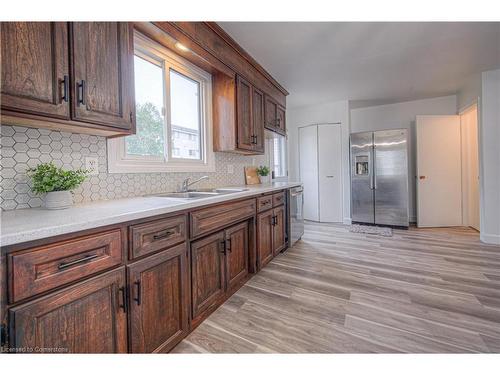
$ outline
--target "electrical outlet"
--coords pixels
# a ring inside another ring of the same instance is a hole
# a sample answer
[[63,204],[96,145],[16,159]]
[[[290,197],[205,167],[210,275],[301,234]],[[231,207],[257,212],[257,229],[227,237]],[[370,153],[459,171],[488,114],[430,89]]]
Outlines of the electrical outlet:
[[255,166],[256,164],[256,159],[254,158],[252,158],[252,166]]
[[230,174],[234,174],[234,166],[232,164],[228,164],[227,167],[227,173]]
[[85,157],[85,169],[88,170],[90,175],[97,175],[99,174],[98,163],[98,158],[94,157]]

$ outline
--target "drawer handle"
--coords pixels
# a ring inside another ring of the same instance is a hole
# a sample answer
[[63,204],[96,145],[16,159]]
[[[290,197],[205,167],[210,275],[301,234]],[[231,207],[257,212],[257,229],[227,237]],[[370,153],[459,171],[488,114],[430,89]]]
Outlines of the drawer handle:
[[270,203],[270,201],[263,201],[260,203],[262,207],[263,206],[266,205]]
[[153,240],[158,240],[170,237],[172,235],[176,233],[173,231],[166,231],[166,232],[159,234],[153,236]]
[[87,262],[98,257],[98,254],[94,254],[92,255],[87,255],[84,257],[73,261],[60,263],[58,266],[58,270],[62,270],[77,264]]

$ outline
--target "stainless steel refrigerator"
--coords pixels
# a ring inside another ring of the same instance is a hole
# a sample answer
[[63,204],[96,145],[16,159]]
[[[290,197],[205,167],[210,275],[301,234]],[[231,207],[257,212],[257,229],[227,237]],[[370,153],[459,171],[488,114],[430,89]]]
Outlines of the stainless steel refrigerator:
[[409,227],[408,198],[408,138],[406,129],[357,133],[351,134],[351,178],[352,222],[401,227]]

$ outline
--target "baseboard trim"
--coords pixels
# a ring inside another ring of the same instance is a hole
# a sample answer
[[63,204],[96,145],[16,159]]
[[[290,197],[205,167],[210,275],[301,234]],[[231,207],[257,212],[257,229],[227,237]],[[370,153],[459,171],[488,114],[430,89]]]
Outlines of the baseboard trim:
[[352,222],[351,218],[343,218],[343,224],[346,225],[351,225],[352,223]]
[[480,238],[481,242],[488,243],[486,244],[500,245],[500,235],[492,234],[488,234],[481,232],[480,234]]

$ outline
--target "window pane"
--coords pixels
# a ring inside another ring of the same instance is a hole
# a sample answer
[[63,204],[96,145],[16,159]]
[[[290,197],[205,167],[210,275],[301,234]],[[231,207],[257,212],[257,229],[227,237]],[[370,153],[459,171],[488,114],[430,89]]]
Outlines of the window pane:
[[274,177],[286,177],[285,154],[286,150],[285,149],[285,138],[281,136],[278,136],[273,139],[273,160],[274,166],[273,164]]
[[201,142],[200,99],[200,84],[197,82],[171,69],[170,72],[170,100],[172,144],[173,149],[178,150],[171,155],[176,158],[195,159],[201,159]]
[[164,156],[164,121],[163,110],[164,96],[163,83],[163,68],[137,56],[134,56],[135,89],[136,105],[136,134],[131,136],[126,137],[126,153],[130,155],[155,156]]

